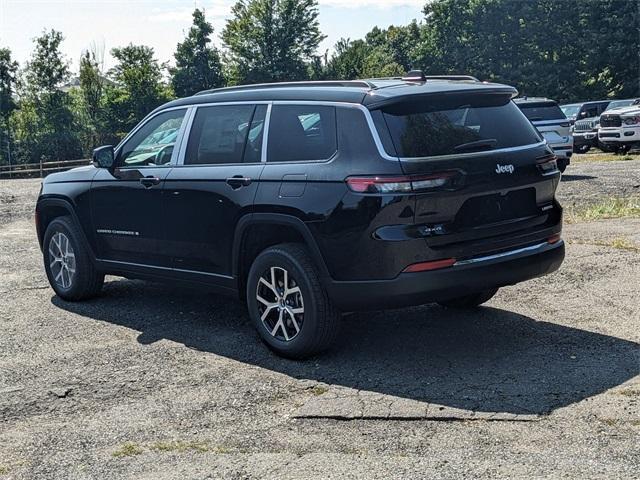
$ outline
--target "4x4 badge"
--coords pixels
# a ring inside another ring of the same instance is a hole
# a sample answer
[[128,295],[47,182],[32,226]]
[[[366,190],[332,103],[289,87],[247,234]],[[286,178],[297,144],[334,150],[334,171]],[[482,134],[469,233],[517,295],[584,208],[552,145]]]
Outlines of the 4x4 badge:
[[495,171],[499,174],[503,173],[507,173],[511,174],[514,172],[515,168],[512,164],[504,165],[497,164],[496,167],[497,167]]

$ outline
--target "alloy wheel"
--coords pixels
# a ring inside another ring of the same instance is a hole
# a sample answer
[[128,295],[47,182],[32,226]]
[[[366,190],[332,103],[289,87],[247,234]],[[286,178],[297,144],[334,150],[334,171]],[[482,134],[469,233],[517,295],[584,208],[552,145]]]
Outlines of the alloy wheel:
[[272,267],[260,276],[256,290],[256,299],[261,320],[263,325],[272,336],[282,341],[291,341],[300,333],[304,319],[304,303],[302,293],[299,286],[293,277],[284,267]]
[[48,246],[50,265],[50,270],[55,283],[62,288],[67,289],[71,287],[75,276],[76,268],[75,254],[68,237],[63,232],[56,232],[51,238]]

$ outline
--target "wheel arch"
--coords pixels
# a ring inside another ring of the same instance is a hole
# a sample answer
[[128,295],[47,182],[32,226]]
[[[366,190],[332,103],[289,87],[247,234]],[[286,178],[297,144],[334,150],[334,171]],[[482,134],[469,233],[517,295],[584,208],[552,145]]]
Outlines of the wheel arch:
[[49,224],[55,219],[64,216],[70,216],[78,228],[81,236],[81,240],[90,253],[90,258],[95,259],[93,250],[87,238],[79,218],[71,201],[64,198],[45,198],[38,201],[36,207],[36,228],[39,244],[42,251],[45,232]]
[[304,244],[307,248],[318,271],[321,282],[325,284],[330,278],[329,272],[320,250],[312,234],[306,224],[299,218],[291,215],[274,213],[251,213],[241,218],[236,227],[234,237],[232,257],[232,272],[238,283],[238,290],[242,296],[248,271],[255,256],[266,248],[280,243],[295,242]]

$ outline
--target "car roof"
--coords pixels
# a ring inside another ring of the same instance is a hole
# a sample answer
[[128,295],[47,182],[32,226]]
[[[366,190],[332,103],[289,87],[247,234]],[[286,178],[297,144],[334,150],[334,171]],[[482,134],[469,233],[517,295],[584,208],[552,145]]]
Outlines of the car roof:
[[513,96],[517,95],[517,90],[510,86],[479,81],[473,77],[463,76],[444,76],[440,77],[427,77],[422,81],[407,80],[400,78],[387,78],[349,81],[295,82],[263,84],[224,88],[205,91],[192,96],[171,101],[157,108],[154,112],[173,107],[226,102],[290,101],[306,101],[339,102],[362,104],[370,108],[374,108],[409,96],[442,93],[461,93],[481,91],[492,93],[498,92]]
[[580,102],[568,104],[564,104],[560,105],[561,107],[578,106],[588,105],[604,103],[609,103],[612,101],[610,100],[600,100],[598,101],[592,101]]

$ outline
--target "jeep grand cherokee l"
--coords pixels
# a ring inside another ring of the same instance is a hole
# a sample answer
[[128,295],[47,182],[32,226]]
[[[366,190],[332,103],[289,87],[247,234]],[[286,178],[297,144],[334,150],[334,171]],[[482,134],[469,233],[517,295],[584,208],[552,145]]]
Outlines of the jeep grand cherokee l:
[[46,177],[36,207],[37,230],[47,276],[56,294],[72,302],[99,294],[105,274],[206,284],[219,292],[238,295],[246,301],[250,317],[266,345],[283,356],[302,358],[327,348],[339,332],[340,312],[389,308],[437,302],[448,307],[472,308],[488,300],[502,287],[550,273],[559,267],[564,257],[564,243],[560,238],[562,211],[554,196],[560,175],[553,152],[512,100],[517,93],[513,87],[476,81],[470,77],[427,77],[415,72],[407,79],[257,85],[213,90],[165,104],[149,114],[118,146],[97,148],[91,165]]

